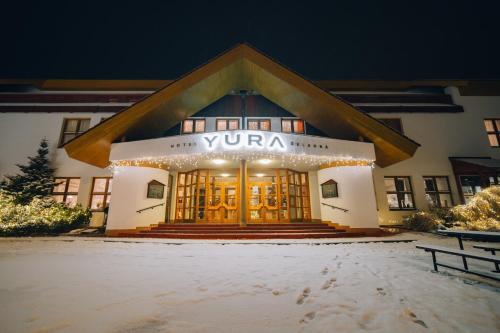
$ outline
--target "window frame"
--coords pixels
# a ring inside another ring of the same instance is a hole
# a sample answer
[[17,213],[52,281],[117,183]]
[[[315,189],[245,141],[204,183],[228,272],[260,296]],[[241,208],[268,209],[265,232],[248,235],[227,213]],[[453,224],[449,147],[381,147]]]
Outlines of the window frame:
[[[484,125],[487,136],[488,144],[491,148],[500,148],[500,129],[495,122],[499,121],[500,123],[500,118],[486,118],[484,119],[483,120],[483,125]],[[490,135],[495,135],[497,140],[497,145],[495,146],[491,145],[489,138]],[[486,127],[486,121],[491,121],[493,127],[493,131],[488,131]]]
[[[91,128],[91,118],[63,118],[62,126],[59,139],[59,148],[65,145],[65,144],[73,139],[67,140],[69,141],[64,142],[64,139],[65,135],[70,134],[75,134],[75,138],[76,137],[85,132],[89,129]],[[77,126],[76,131],[66,131],[66,127],[68,123],[69,120],[76,120],[77,122]],[[80,131],[82,122],[82,121],[87,120],[89,121],[89,127],[84,131]]]
[[[296,117],[295,118],[291,117],[284,117],[280,119],[282,121],[280,122],[281,128],[281,132],[286,134],[305,135],[306,135],[306,123],[303,119]],[[298,120],[302,122],[303,130],[303,132],[296,132],[295,130],[294,121],[295,121]],[[291,132],[287,132],[283,131],[283,122],[286,121],[290,121],[291,123]]]
[[[389,210],[392,211],[408,211],[417,210],[416,206],[415,201],[413,188],[411,180],[411,176],[384,176],[384,182],[385,184],[385,179],[393,179],[394,181],[394,185],[396,189],[395,191],[387,191],[386,189],[386,200],[387,204],[389,203],[387,200],[387,195],[392,194],[396,194],[397,197],[398,195],[399,194],[410,194],[411,196],[413,207],[401,207],[401,203],[398,198],[398,208],[390,207],[389,205]],[[411,191],[397,191],[396,183],[396,179],[398,179],[399,178],[407,178],[410,190]]]
[[[191,117],[193,118],[189,118],[182,121],[180,130],[181,134],[196,134],[205,133],[206,131],[206,118],[205,118]],[[184,129],[184,123],[187,121],[191,121],[192,123],[192,129],[194,129],[190,132],[185,132]],[[201,132],[197,132],[196,129],[196,122],[198,122],[199,121],[203,121],[204,125],[203,126],[203,131]]]
[[[448,176],[442,176],[436,175],[438,176],[421,176],[424,180],[424,186],[425,194],[436,194],[437,196],[437,200],[438,206],[437,204],[436,208],[451,208],[449,207],[442,207],[441,204],[441,200],[440,195],[443,194],[449,194],[451,199],[451,206],[454,206],[454,201],[450,183],[449,178]],[[436,180],[438,178],[445,178],[448,186],[448,191],[440,191],[438,188]],[[430,178],[432,179],[435,190],[436,191],[428,191],[425,187],[425,182],[426,178]]]
[[[92,180],[89,202],[89,209],[94,212],[100,212],[104,211],[105,205],[109,196],[111,196],[111,192],[109,192],[109,184],[113,177],[93,177]],[[103,195],[103,203],[104,205],[102,209],[92,209],[92,204],[94,195]],[[104,192],[94,192],[94,188],[96,179],[106,179],[106,183],[105,190]]]
[[[52,189],[51,194],[53,196],[58,196],[62,195],[63,199],[62,203],[67,204],[66,201],[68,195],[75,195],[78,201],[78,194],[80,189],[81,181],[81,177],[54,177],[53,179],[55,185],[57,182],[57,180],[65,180],[66,182],[65,187],[63,192],[54,192],[54,188]],[[73,179],[79,179],[78,190],[77,192],[68,192],[70,181]]]
[[[255,130],[263,131],[267,131],[271,132],[272,130],[272,123],[270,118],[247,118],[246,127],[247,130],[251,130],[249,128],[249,123],[253,121],[257,122],[258,124],[258,129]],[[269,124],[269,128],[268,130],[262,129],[262,128],[261,124],[263,123],[266,122]]]
[[[231,131],[240,130],[241,128],[241,122],[242,124],[240,117],[223,117],[219,118],[216,118],[215,121],[215,131],[219,132],[222,131]],[[238,123],[238,128],[236,129],[228,129],[229,121],[237,121]],[[219,130],[218,127],[218,122],[220,121],[225,121],[226,123],[226,129],[222,130]]]

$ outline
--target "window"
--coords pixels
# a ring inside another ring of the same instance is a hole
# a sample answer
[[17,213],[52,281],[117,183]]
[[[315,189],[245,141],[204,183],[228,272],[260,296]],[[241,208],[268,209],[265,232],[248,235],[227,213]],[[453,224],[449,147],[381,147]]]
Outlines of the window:
[[205,119],[188,119],[183,121],[182,132],[183,134],[196,133],[201,133],[205,132]]
[[447,208],[452,206],[453,202],[450,187],[449,180],[447,176],[424,176],[424,182],[425,186],[426,198],[429,203],[431,207]]
[[487,132],[489,143],[491,147],[499,147],[500,145],[500,119],[485,119],[484,122],[485,127]]
[[403,131],[402,122],[400,118],[379,118],[378,120],[380,121],[389,127],[401,133],[403,133]]
[[91,210],[102,211],[105,207],[109,205],[110,200],[111,196],[112,184],[112,178],[108,177],[97,177],[93,179],[92,190],[90,205]]
[[389,176],[384,178],[385,185],[389,207],[390,210],[410,210],[415,209],[414,201],[410,177]]
[[216,122],[216,130],[219,131],[233,130],[237,130],[240,128],[239,123],[239,119],[217,119]]
[[271,123],[269,119],[248,119],[248,121],[247,125],[248,130],[253,130],[270,131],[271,129]]
[[470,200],[476,193],[481,192],[482,189],[480,176],[476,175],[464,176],[466,175],[460,175],[459,178],[461,188],[465,203],[468,203]]
[[64,119],[62,131],[60,141],[60,147],[75,137],[79,135],[89,129],[90,119]]
[[80,178],[62,177],[53,178],[55,183],[52,193],[54,200],[58,202],[63,203],[70,207],[75,207],[77,202],[78,193],[80,182]]
[[500,175],[496,175],[498,176],[490,176],[489,178],[489,182],[490,186],[496,185],[500,185]]
[[304,134],[304,124],[303,120],[299,119],[282,119],[281,123],[282,125],[282,131],[283,133],[287,133]]

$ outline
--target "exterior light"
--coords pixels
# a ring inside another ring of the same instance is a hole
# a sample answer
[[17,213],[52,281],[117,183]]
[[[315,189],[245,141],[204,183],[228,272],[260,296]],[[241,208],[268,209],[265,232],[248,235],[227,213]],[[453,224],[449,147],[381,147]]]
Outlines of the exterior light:
[[273,161],[269,159],[262,159],[258,161],[260,164],[266,165],[271,163]]
[[223,173],[219,175],[222,177],[227,177],[231,176],[227,173]]
[[226,161],[222,159],[216,159],[212,160],[213,163],[217,165],[220,165],[225,163]]
[[262,173],[257,173],[256,176],[258,177],[262,177],[265,175]]

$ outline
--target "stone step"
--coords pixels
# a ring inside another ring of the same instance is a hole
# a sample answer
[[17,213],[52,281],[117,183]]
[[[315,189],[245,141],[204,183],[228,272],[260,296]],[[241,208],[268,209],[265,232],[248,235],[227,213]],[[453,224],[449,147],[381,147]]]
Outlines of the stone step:
[[168,230],[162,229],[157,229],[155,228],[151,230],[143,230],[139,232],[144,233],[194,233],[198,234],[221,233],[239,233],[243,234],[258,233],[325,233],[346,232],[343,230],[336,230],[332,228],[312,229],[256,229],[252,230],[246,229],[172,229]]
[[201,234],[185,233],[156,233],[151,232],[147,233],[121,233],[117,236],[122,237],[156,238],[188,239],[223,239],[227,240],[246,239],[296,239],[319,238],[332,238],[355,237],[363,236],[363,233],[349,233],[341,232],[319,233],[264,233],[260,234],[256,233],[250,233],[246,234],[238,233],[226,233],[228,234],[220,233]]

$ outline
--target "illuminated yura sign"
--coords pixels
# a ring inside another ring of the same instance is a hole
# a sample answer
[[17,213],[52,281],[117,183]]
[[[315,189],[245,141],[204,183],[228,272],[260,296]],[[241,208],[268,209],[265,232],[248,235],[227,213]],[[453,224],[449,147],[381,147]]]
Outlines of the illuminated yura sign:
[[285,151],[286,148],[284,140],[279,134],[273,133],[263,133],[248,131],[236,131],[232,132],[228,132],[208,134],[203,136],[202,139],[207,149],[211,151],[221,148],[225,150],[235,150],[239,149],[248,150],[254,150]]

